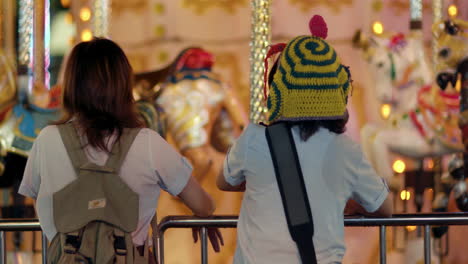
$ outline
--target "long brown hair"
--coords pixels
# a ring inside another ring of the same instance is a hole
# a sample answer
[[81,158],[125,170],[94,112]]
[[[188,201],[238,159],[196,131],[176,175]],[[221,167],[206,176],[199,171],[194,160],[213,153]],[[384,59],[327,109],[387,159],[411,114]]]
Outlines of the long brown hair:
[[124,52],[117,44],[110,40],[102,38],[95,38],[88,42],[81,42],[74,47],[68,59],[64,75],[63,109],[65,115],[54,124],[63,124],[72,120],[75,124],[86,137],[87,143],[91,146],[105,151],[109,151],[106,145],[105,138],[117,131],[117,140],[121,136],[124,128],[142,127],[142,123],[137,113],[132,93],[132,69]]

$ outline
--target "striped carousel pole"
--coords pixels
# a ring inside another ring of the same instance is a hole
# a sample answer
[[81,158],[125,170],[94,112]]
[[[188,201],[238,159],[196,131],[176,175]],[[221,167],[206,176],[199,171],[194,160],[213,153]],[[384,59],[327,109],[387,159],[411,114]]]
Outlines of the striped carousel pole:
[[[33,23],[34,19],[33,17],[34,7],[33,9],[34,4],[33,0],[20,0],[19,4],[18,31],[18,73],[19,77],[24,76],[21,78],[27,78],[27,83],[31,83],[30,77],[30,73],[32,72],[33,38]],[[20,91],[20,93],[24,92],[29,93],[31,88],[29,84],[28,87],[19,87],[19,89],[25,88],[27,91]]]
[[90,41],[94,36],[101,37],[109,37],[109,26],[111,15],[111,0],[85,0],[81,1],[72,1],[71,6],[72,12],[76,15],[77,19],[77,30],[79,37],[79,41]]
[[[442,20],[443,18],[443,9],[444,1],[442,0],[433,0],[432,3],[432,8],[433,18],[431,22],[436,23]],[[433,37],[432,40],[432,58],[433,68],[435,71],[438,62],[437,58],[438,52],[437,53],[438,49],[437,41],[435,37]]]
[[45,21],[46,17],[45,13],[46,11],[46,0],[34,0],[34,8],[33,15],[34,19],[33,24],[33,65],[34,81],[36,82],[45,83],[45,29],[46,25]]
[[[50,62],[50,54],[49,50],[50,42],[50,33],[49,0],[22,0],[20,3],[20,26],[19,33],[20,47],[18,63],[20,67],[27,69],[28,75],[31,71],[33,74],[33,82],[43,84],[46,89],[49,89],[49,76],[48,69]],[[32,84],[30,83],[28,92],[31,92]]]
[[3,45],[2,47],[10,60],[14,60],[16,52],[15,44],[16,40],[16,25],[15,21],[16,17],[16,1],[12,0],[3,0],[0,8],[3,9],[0,19],[1,20],[0,24],[2,24],[2,29],[0,29],[3,32],[0,34],[3,41]]
[[109,37],[109,24],[111,16],[111,0],[95,0],[93,4],[92,29],[93,36],[104,37]]
[[422,0],[411,0],[410,3],[410,29],[413,30],[417,30],[421,31],[422,29],[422,20],[423,12]]
[[252,10],[252,15],[251,19],[252,23],[251,28],[250,59],[250,121],[256,123],[266,120],[266,113],[267,111],[265,103],[265,99],[263,93],[263,82],[264,70],[265,72],[263,61],[266,55],[271,36],[270,13],[271,0],[251,0]]

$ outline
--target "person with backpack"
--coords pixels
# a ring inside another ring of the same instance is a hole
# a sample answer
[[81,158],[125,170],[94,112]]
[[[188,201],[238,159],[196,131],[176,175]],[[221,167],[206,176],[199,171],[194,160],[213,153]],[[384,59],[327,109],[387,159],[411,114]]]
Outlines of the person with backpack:
[[286,44],[271,45],[265,60],[265,70],[268,71],[268,59],[275,54],[280,53],[269,74],[265,72],[265,94],[269,84],[267,99],[268,125],[250,124],[227,154],[223,170],[217,178],[218,188],[225,191],[245,191],[237,229],[238,241],[233,263],[240,264],[310,263],[331,264],[341,263],[345,252],[343,213],[348,200],[352,199],[362,206],[357,211],[367,211],[379,216],[391,216],[392,206],[388,188],[384,180],[378,176],[365,157],[359,146],[344,135],[348,120],[347,103],[351,87],[351,76],[348,68],[342,64],[334,48],[325,40],[328,30],[322,16],[314,16],[309,23],[312,36],[297,36]]
[[[161,189],[179,197],[197,216],[209,217],[215,209],[215,203],[192,176],[192,166],[155,131],[142,127],[142,122],[138,116],[132,94],[132,70],[124,51],[115,43],[105,38],[96,38],[88,42],[81,42],[74,47],[67,62],[63,85],[63,117],[53,125],[44,128],[35,141],[28,159],[19,193],[34,199],[42,230],[51,242],[48,252],[48,263],[148,263],[148,236],[150,224],[155,216],[156,207]],[[219,250],[218,243],[223,241],[220,233],[212,228],[210,237],[215,250]]]

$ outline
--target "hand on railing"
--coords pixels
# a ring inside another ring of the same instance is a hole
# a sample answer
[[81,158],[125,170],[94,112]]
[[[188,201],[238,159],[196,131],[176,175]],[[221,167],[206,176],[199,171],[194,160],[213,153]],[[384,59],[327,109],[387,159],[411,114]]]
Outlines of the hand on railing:
[[[211,244],[215,252],[220,252],[220,245],[224,247],[224,241],[221,233],[218,228],[207,228],[207,234]],[[200,231],[201,229],[197,227],[193,228],[192,229],[192,234],[194,241],[194,243],[197,243],[199,234],[201,237]]]

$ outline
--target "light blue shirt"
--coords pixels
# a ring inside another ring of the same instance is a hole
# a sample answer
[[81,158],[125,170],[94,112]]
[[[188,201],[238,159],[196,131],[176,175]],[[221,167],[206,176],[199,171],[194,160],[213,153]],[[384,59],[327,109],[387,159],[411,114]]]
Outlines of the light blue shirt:
[[[348,199],[352,198],[361,204],[367,211],[372,212],[376,211],[387,197],[388,193],[388,188],[384,181],[379,177],[364,156],[359,146],[344,135],[339,135],[322,128],[305,142],[300,139],[299,131],[297,127],[292,129],[302,170],[313,217],[315,233],[314,240],[318,263],[341,263],[345,252],[343,212]],[[258,125],[250,124],[230,150],[225,160],[224,167],[224,175],[227,182],[235,187],[246,180],[246,186],[239,218],[238,229],[238,242],[234,263],[258,264],[285,263],[292,264],[301,263],[297,248],[289,233],[267,141],[265,135],[265,127]]]

